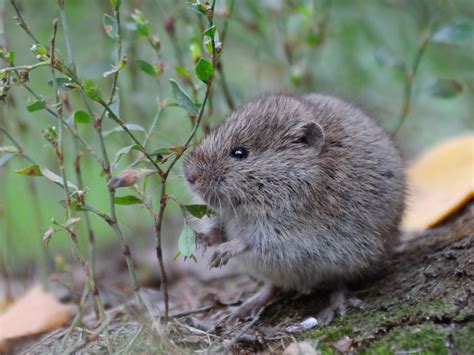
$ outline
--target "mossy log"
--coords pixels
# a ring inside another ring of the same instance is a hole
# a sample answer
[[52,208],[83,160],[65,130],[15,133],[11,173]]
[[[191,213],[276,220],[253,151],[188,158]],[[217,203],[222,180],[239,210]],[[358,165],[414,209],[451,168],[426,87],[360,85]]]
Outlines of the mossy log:
[[[463,211],[442,226],[423,233],[407,242],[405,250],[384,263],[384,273],[377,279],[371,281],[365,289],[357,291],[358,296],[372,307],[365,310],[349,309],[343,317],[336,317],[329,327],[305,332],[299,340],[317,341],[316,348],[325,353],[336,353],[336,342],[347,336],[350,346],[347,351],[371,354],[411,353],[434,354],[474,354],[474,203],[471,202]],[[303,298],[280,305],[262,320],[275,324],[308,316],[315,313],[323,305],[313,294]]]

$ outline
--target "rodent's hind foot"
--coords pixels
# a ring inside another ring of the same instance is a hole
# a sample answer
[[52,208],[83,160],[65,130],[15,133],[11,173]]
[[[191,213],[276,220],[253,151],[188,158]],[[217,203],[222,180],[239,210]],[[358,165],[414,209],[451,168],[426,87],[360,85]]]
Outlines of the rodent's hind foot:
[[279,291],[279,288],[271,284],[265,284],[259,292],[247,300],[241,305],[235,308],[230,316],[227,321],[228,324],[235,324],[239,320],[244,320],[248,318],[254,319],[259,313],[274,297]]
[[323,327],[328,326],[331,322],[336,314],[344,316],[347,306],[349,306],[360,309],[367,309],[371,307],[369,305],[355,296],[349,297],[348,296],[346,289],[339,289],[332,292],[330,296],[330,303],[328,306],[318,313],[317,318],[320,326]]

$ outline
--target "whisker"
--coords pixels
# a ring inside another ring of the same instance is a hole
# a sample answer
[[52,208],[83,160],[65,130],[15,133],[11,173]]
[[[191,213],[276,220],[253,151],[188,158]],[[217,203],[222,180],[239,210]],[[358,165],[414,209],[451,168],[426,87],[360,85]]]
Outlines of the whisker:
[[228,197],[230,196],[225,195],[229,202],[234,213],[236,220],[237,224],[239,224],[239,217],[236,210],[234,205],[230,198]]

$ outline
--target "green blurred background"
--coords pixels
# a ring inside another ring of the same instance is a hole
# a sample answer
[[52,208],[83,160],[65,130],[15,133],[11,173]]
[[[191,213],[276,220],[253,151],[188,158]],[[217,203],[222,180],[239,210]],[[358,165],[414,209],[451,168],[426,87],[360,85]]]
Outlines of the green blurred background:
[[[337,95],[356,103],[367,111],[389,131],[397,127],[403,103],[405,73],[413,65],[421,40],[429,33],[435,35],[422,56],[412,89],[411,110],[397,137],[403,155],[409,160],[426,147],[444,139],[473,129],[474,121],[474,3],[469,0],[444,1],[426,0],[344,0],[320,1],[236,0],[230,21],[221,59],[230,93],[237,104],[254,95],[266,92],[304,92],[315,91]],[[201,43],[201,32],[206,19],[191,11],[185,0],[122,0],[121,11],[125,53],[129,62],[119,75],[121,117],[127,122],[148,127],[156,114],[158,100],[173,100],[168,80],[175,77],[190,92],[190,88],[175,70],[178,64],[192,73],[194,67],[190,45]],[[0,168],[0,255],[14,272],[24,272],[39,253],[42,236],[53,218],[64,221],[64,209],[57,203],[63,198],[63,191],[45,179],[18,175],[13,172],[30,164],[16,156]],[[111,83],[103,74],[114,64],[115,42],[106,35],[102,25],[104,13],[113,14],[109,2],[96,0],[65,0],[65,7],[69,22],[75,60],[81,79],[96,79],[106,93]],[[55,124],[45,111],[28,112],[26,108],[32,97],[23,87],[11,87],[7,100],[0,103],[0,123],[21,141],[26,152],[53,171],[58,171],[53,151],[42,136],[41,130]],[[183,109],[172,107],[165,110],[151,139],[149,148],[180,145],[192,127]],[[15,65],[24,65],[37,63],[30,49],[32,42],[16,24],[10,2],[4,0],[0,2],[3,26],[2,41],[15,55]],[[49,44],[53,19],[60,15],[56,0],[18,0],[25,19],[40,41]],[[136,249],[153,243],[152,220],[141,206],[118,206],[120,224]],[[85,181],[90,190],[87,196],[89,203],[104,211],[108,209],[107,187],[96,162],[87,155],[81,160]],[[144,37],[139,35],[132,14],[135,9],[140,9],[149,21],[153,35],[159,36],[161,47],[158,58]],[[50,68],[44,67],[30,72],[30,86],[47,100],[53,99]],[[205,123],[211,125],[231,112],[222,94],[221,77],[217,75],[212,102],[212,115],[206,114]],[[177,239],[181,223],[177,208],[171,203],[166,216],[165,238],[171,242]],[[94,229],[101,248],[114,242],[113,235],[105,223],[93,216]],[[70,249],[67,235],[57,233],[48,245],[52,256]],[[139,70],[136,59],[164,65],[164,71],[157,79]],[[132,142],[122,132],[106,138],[110,155]],[[170,191],[185,201],[189,199],[180,180],[179,163],[171,180]],[[216,21],[218,30],[222,31],[230,0],[217,0]],[[79,131],[96,148],[98,143],[91,126],[81,125]],[[72,181],[72,143],[68,136],[66,148],[67,170]],[[72,110],[83,109],[77,94],[71,91],[68,96]],[[202,100],[204,87],[192,74],[198,101]],[[64,37],[60,27],[57,48],[66,57]],[[114,171],[115,175],[134,159],[131,153]],[[158,183],[152,180],[149,190],[158,193]],[[174,25],[175,35],[171,37],[164,27]],[[11,144],[0,134],[0,146]],[[38,204],[32,197],[32,188],[39,194]],[[115,127],[107,121],[105,129]],[[79,235],[83,243],[85,233]]]

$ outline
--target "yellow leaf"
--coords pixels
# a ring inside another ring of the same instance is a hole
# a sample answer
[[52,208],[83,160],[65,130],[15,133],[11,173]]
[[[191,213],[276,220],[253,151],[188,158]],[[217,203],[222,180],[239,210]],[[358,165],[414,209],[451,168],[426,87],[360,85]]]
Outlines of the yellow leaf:
[[474,134],[463,135],[463,136],[451,139],[432,148],[418,159],[408,170],[408,183],[409,191],[408,206],[401,227],[406,230],[421,230],[435,226],[457,211],[469,201],[474,198]]
[[0,353],[2,345],[6,347],[7,341],[38,334],[52,330],[66,325],[70,320],[73,313],[74,306],[60,303],[53,294],[45,292],[40,286],[36,286],[16,301],[2,314],[0,314]]

